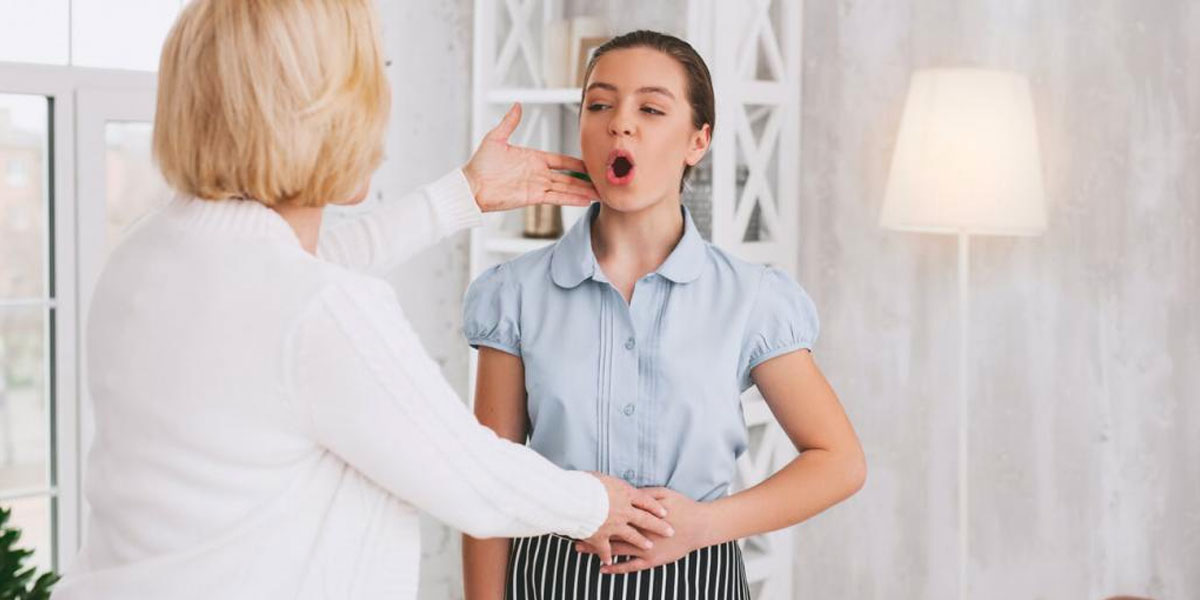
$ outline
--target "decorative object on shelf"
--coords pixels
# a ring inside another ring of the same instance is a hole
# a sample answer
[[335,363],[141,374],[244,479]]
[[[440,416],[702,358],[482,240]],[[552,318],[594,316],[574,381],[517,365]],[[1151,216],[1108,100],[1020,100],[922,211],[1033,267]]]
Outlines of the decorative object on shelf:
[[923,69],[913,73],[900,127],[880,218],[882,228],[904,231],[950,234],[958,236],[959,354],[958,368],[957,497],[959,542],[958,557],[959,598],[969,597],[967,570],[969,552],[968,450],[969,404],[968,400],[969,238],[971,234],[1033,236],[1046,230],[1043,182],[1031,95],[1027,79],[1018,73],[980,69]]
[[60,579],[59,575],[49,572],[38,575],[35,567],[26,567],[22,564],[34,553],[30,550],[15,547],[21,536],[21,531],[8,525],[11,514],[10,508],[0,508],[0,600],[49,600],[51,589]]
[[524,209],[524,227],[523,234],[526,238],[543,239],[552,239],[560,237],[563,232],[563,221],[561,207],[557,205],[542,204],[529,206]]
[[582,87],[584,74],[587,62],[593,51],[611,37],[608,25],[601,17],[581,16],[571,20],[571,43],[568,49],[570,64],[572,70],[570,80],[575,87]]
[[576,51],[578,57],[575,69],[575,79],[574,86],[581,88],[585,84],[584,80],[587,65],[596,49],[598,48],[611,38],[607,36],[598,36],[580,38],[578,47]]

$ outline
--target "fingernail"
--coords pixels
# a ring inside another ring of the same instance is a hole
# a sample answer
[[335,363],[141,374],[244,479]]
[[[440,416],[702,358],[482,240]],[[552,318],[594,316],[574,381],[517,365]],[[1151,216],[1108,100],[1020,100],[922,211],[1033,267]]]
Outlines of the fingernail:
[[642,545],[644,549],[650,549],[654,546],[652,542],[646,542]]
[[667,536],[669,537],[674,535],[675,531],[673,528],[668,528],[667,532]]

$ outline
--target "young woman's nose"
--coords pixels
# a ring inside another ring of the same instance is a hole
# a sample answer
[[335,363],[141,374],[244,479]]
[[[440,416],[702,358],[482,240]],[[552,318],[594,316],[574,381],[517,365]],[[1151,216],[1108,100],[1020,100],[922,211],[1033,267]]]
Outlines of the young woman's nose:
[[615,111],[609,122],[609,134],[615,136],[625,136],[632,135],[634,130],[633,120],[622,111]]

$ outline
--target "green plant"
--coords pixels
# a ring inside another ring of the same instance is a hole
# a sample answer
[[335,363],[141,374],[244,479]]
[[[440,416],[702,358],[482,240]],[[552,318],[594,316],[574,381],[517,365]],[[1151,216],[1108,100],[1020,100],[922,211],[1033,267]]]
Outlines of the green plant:
[[34,553],[30,550],[15,547],[21,536],[20,530],[7,526],[11,515],[11,509],[0,508],[0,600],[49,600],[51,587],[59,580],[60,576],[52,572],[44,573],[36,577],[36,567],[24,567],[23,563]]

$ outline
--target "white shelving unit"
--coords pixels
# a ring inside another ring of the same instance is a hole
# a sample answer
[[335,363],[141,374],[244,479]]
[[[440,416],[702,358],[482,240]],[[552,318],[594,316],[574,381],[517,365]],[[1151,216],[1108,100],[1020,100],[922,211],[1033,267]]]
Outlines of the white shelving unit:
[[[706,60],[713,74],[717,105],[717,126],[707,166],[711,171],[711,241],[745,259],[775,265],[797,276],[798,259],[802,17],[803,0],[677,0],[687,11],[687,38]],[[574,142],[563,144],[563,116],[574,116],[581,100],[579,88],[546,88],[542,74],[542,34],[548,23],[565,17],[563,0],[475,0],[472,139],[477,144],[513,102],[523,103],[524,118],[514,143],[560,152],[573,152]],[[752,444],[739,463],[740,488],[759,482],[795,457],[795,451],[755,388],[741,399]],[[753,597],[764,600],[792,598],[793,537],[790,529],[745,540],[743,545]],[[472,231],[470,265],[472,278],[491,266],[553,242],[521,238],[519,215],[487,215],[485,226]],[[472,397],[474,388],[475,353],[470,366]]]

